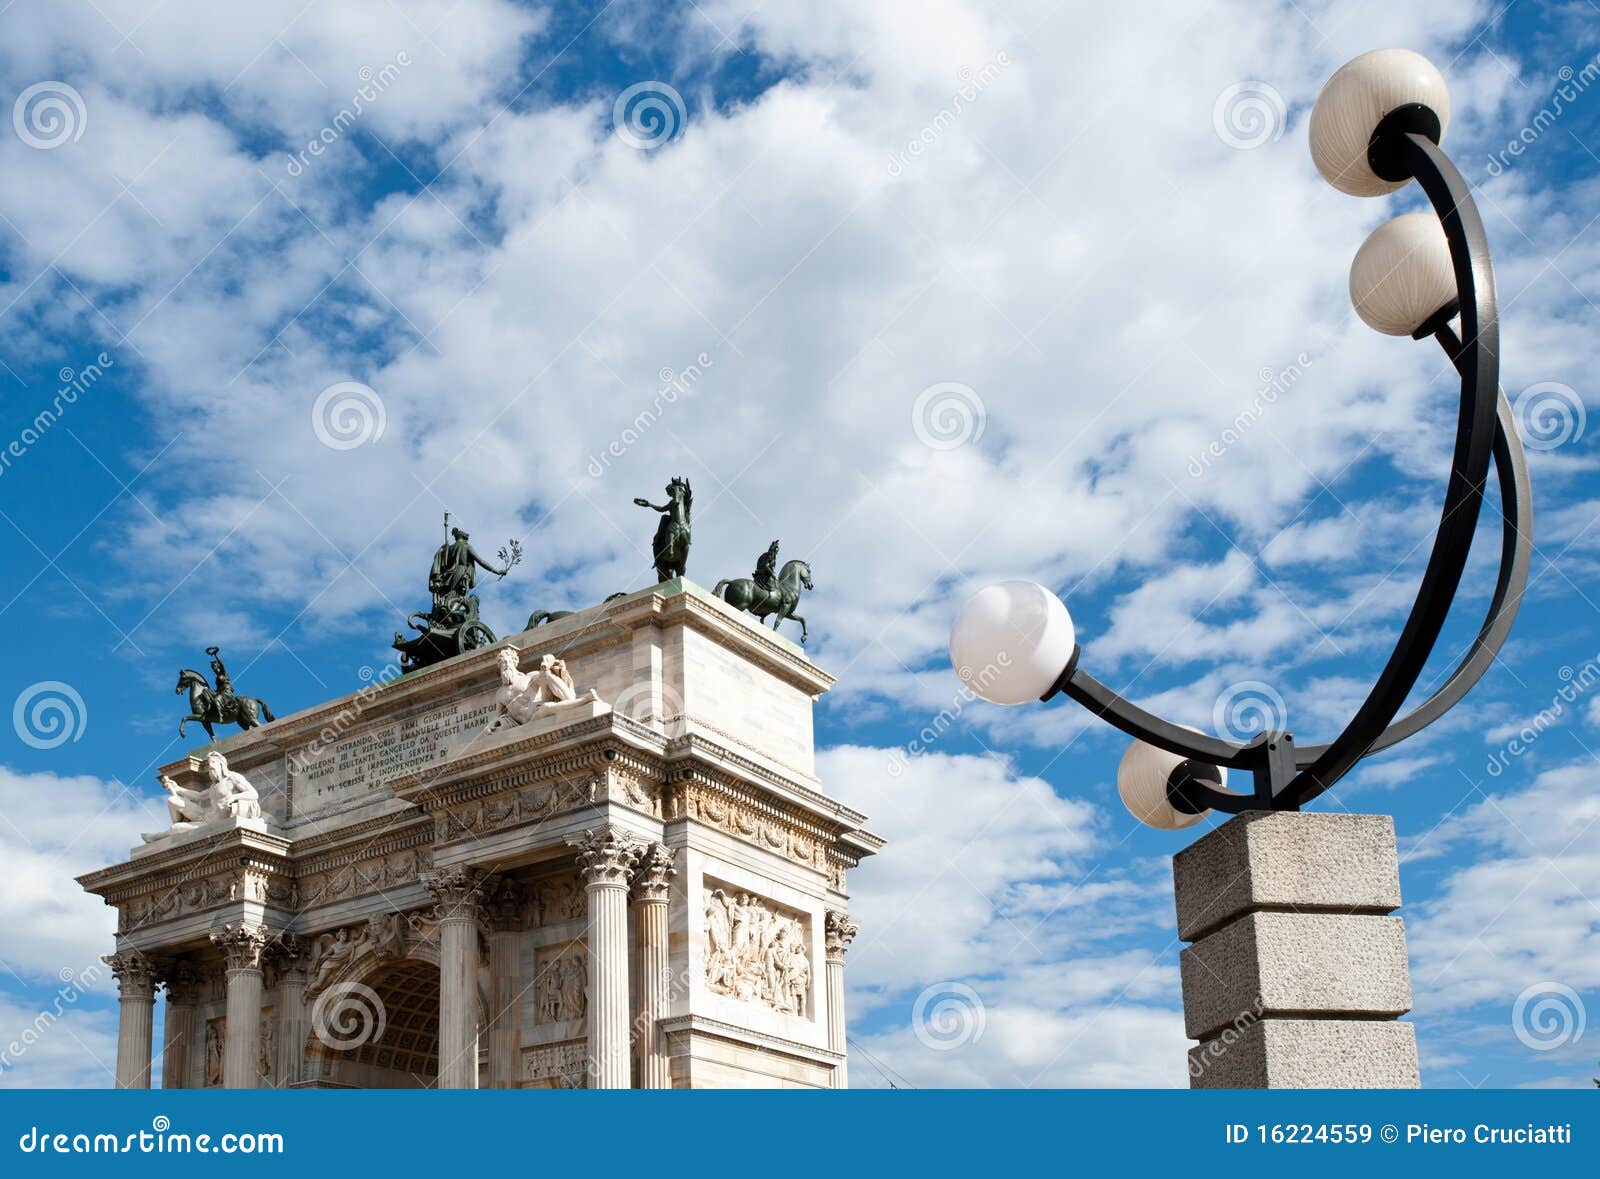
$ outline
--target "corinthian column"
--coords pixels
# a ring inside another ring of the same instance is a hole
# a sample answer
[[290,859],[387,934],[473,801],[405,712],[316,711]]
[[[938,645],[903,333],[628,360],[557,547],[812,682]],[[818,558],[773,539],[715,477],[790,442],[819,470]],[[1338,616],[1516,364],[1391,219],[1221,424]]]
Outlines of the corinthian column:
[[149,1088],[152,1052],[155,969],[139,951],[128,950],[103,958],[118,981],[120,1004],[115,1084],[116,1088]]
[[305,944],[293,934],[286,934],[274,945],[270,959],[273,1005],[278,1025],[275,1046],[274,1072],[277,1087],[288,1088],[302,1079],[306,1041],[308,1037],[308,1018],[305,994],[307,983],[307,957]]
[[521,1024],[521,944],[527,909],[525,892],[517,882],[501,879],[495,882],[483,905],[484,917],[489,930],[490,987],[488,1021],[489,1055],[489,1088],[520,1088]]
[[[845,992],[844,981],[845,957],[848,946],[859,931],[859,924],[853,921],[842,911],[830,910],[826,912],[825,937],[828,1012],[827,1017],[828,1047],[842,1056],[846,1055],[847,1037],[844,1003]],[[847,1088],[847,1064],[842,1060],[833,1073],[833,1088]]]
[[629,1049],[627,907],[628,880],[636,847],[609,828],[597,828],[572,841],[579,848],[578,867],[585,881],[587,897],[587,926],[589,1063],[592,1088],[630,1088]]
[[476,991],[479,960],[478,933],[478,912],[483,883],[475,869],[453,866],[423,880],[437,902],[440,954],[439,1088],[470,1089],[478,1088],[477,1015]]
[[640,1088],[662,1089],[671,1087],[670,1065],[657,1023],[668,1014],[671,985],[668,945],[668,903],[670,882],[676,871],[673,865],[674,853],[660,843],[652,843],[638,853],[633,871],[633,904],[636,921],[637,951],[636,958],[638,1011],[634,1023]]
[[164,980],[166,996],[163,1045],[162,1087],[172,1089],[189,1087],[195,1034],[195,1008],[200,975],[191,962],[181,958],[167,967]]
[[211,941],[224,952],[226,967],[226,1006],[223,1069],[223,1087],[231,1089],[258,1088],[260,1077],[260,1046],[263,990],[262,957],[270,939],[265,926],[242,922],[225,926],[211,934]]

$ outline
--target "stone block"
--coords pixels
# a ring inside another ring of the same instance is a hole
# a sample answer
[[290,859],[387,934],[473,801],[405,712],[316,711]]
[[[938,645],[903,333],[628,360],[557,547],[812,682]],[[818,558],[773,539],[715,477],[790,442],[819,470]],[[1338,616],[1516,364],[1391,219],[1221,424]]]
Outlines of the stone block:
[[1381,815],[1247,812],[1228,821],[1174,856],[1174,876],[1179,936],[1190,942],[1254,909],[1279,909],[1288,911],[1386,914],[1400,907],[1398,863],[1392,818]]
[[1188,1052],[1191,1089],[1289,1088],[1294,1089],[1417,1088],[1420,1083],[1413,1025],[1393,1021],[1288,1019],[1265,1019],[1196,1046]]
[[1389,1020],[1410,1010],[1411,996],[1403,923],[1399,917],[1267,911],[1244,915],[1183,950],[1180,960],[1187,1035],[1204,1040],[1228,1027],[1280,1016],[1333,1016]]

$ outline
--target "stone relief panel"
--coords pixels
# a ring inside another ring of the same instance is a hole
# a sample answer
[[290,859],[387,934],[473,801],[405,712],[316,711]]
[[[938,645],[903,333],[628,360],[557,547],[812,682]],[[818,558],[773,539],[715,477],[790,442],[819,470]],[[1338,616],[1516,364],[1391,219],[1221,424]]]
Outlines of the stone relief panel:
[[397,958],[409,957],[416,948],[437,943],[437,921],[428,910],[414,910],[409,912],[373,915],[365,921],[320,934],[312,940],[307,971],[307,998],[314,997],[347,968],[370,956]]
[[781,1012],[802,1017],[808,1016],[812,971],[804,918],[750,892],[707,883],[704,892],[707,943],[705,982],[710,991],[744,1001],[761,1003]]
[[779,817],[775,817],[764,808],[730,797],[718,790],[696,783],[676,790],[670,794],[664,815],[665,819],[691,818],[802,865],[824,872],[828,870],[827,842],[815,834]]
[[549,878],[537,882],[532,889],[532,907],[534,926],[539,927],[582,919],[586,916],[586,895],[576,873]]
[[524,1051],[522,1078],[526,1086],[565,1089],[587,1088],[587,1046],[582,1040],[554,1044]]
[[355,861],[308,873],[301,877],[299,884],[299,900],[305,906],[319,905],[409,883],[432,868],[431,848],[419,847],[371,854]]
[[124,933],[166,920],[209,909],[226,903],[247,900],[269,904],[290,910],[298,905],[298,891],[293,881],[278,873],[255,868],[182,880],[168,887],[128,899],[118,905],[118,932]]
[[269,1087],[275,1084],[274,1070],[276,1051],[276,1034],[274,1009],[269,1006],[262,1009],[258,1054],[258,1070],[262,1087]]
[[600,798],[604,783],[601,777],[594,775],[579,775],[503,791],[435,814],[435,838],[438,843],[469,836],[480,836],[489,832],[526,823],[543,821],[560,812],[591,804]]
[[223,1063],[225,1048],[225,1018],[213,1018],[206,1022],[204,1057],[204,1071],[203,1086],[208,1087],[221,1087],[223,1080]]
[[571,942],[564,945],[541,949],[536,960],[535,994],[536,1002],[536,1023],[542,1024],[576,1020],[580,1029],[586,1019],[588,1002],[588,970],[585,946],[580,942]]

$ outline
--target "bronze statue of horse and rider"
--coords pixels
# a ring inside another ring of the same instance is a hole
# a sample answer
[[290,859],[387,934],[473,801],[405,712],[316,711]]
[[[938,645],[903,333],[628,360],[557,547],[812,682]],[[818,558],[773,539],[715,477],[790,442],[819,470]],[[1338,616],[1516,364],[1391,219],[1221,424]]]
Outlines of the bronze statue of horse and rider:
[[634,498],[634,504],[662,514],[653,538],[652,547],[655,571],[659,581],[664,582],[684,577],[691,536],[692,488],[685,477],[674,477],[665,489],[668,498],[666,504],[656,505],[643,498]]
[[276,719],[267,704],[259,698],[235,694],[232,690],[231,679],[220,657],[220,648],[213,646],[206,649],[216,681],[215,689],[202,672],[187,668],[180,670],[175,691],[178,695],[188,691],[190,715],[180,720],[180,738],[184,736],[187,723],[194,721],[201,723],[211,741],[217,739],[213,725],[237,724],[244,732]]
[[712,593],[734,608],[754,614],[764,623],[768,615],[775,615],[771,628],[776,630],[786,618],[799,622],[802,628],[800,642],[803,646],[808,636],[806,620],[795,612],[803,592],[814,589],[810,566],[806,561],[796,559],[787,562],[774,574],[778,543],[774,541],[758,561],[755,576],[751,578],[725,579],[716,583]]

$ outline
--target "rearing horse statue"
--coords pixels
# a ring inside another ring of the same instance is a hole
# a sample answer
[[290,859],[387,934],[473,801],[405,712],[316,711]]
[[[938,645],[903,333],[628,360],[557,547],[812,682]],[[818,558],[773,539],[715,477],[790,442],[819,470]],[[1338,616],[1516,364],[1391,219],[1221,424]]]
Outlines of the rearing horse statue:
[[684,577],[691,538],[692,491],[688,480],[683,477],[674,477],[665,489],[669,501],[662,505],[655,505],[643,498],[634,498],[635,505],[649,508],[663,514],[653,538],[653,555],[655,570],[661,582]]
[[184,735],[186,724],[191,721],[199,721],[211,739],[215,740],[214,724],[237,723],[242,730],[248,730],[276,719],[264,701],[259,698],[231,693],[217,694],[211,687],[203,674],[187,668],[180,671],[175,691],[178,695],[188,690],[190,715],[180,720],[180,738]]
[[786,619],[797,621],[803,626],[800,641],[803,646],[808,634],[805,618],[795,613],[803,591],[814,589],[810,567],[806,561],[796,559],[785,562],[778,574],[775,591],[767,591],[750,578],[725,579],[716,583],[712,593],[734,608],[754,614],[764,623],[768,615],[776,614],[771,628],[777,630],[780,623]]

